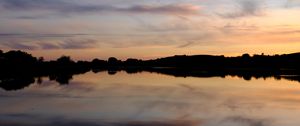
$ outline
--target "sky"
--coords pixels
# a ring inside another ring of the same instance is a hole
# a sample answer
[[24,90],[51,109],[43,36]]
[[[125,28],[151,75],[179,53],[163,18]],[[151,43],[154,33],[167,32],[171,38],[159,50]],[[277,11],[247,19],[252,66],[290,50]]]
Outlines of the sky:
[[42,56],[46,59],[55,59],[63,55],[68,55],[72,57],[76,60],[82,59],[89,60],[95,58],[105,59],[112,56],[122,59],[126,59],[130,57],[142,59],[150,59],[167,56],[178,55],[191,55],[204,54],[233,56],[240,55],[244,53],[255,54],[279,54],[300,52],[300,0],[0,0],[0,49],[5,51],[12,50],[23,50],[33,54],[35,56]]

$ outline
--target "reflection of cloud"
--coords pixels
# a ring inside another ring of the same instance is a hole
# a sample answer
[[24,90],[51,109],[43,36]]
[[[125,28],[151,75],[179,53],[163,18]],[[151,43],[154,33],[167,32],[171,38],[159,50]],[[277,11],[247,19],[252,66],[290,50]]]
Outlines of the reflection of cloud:
[[229,99],[225,100],[220,106],[223,107],[225,107],[233,111],[236,111],[244,109],[251,110],[261,110],[264,106],[265,108],[265,104],[264,103],[252,102],[245,102],[240,100],[234,99]]
[[[198,126],[202,123],[200,121],[190,120],[176,120],[156,121],[107,121],[103,121],[99,120],[99,122],[93,121],[88,121],[77,119],[67,119],[64,117],[47,117],[42,115],[34,114],[3,114],[1,115],[0,116],[0,125],[11,126],[41,126],[39,125],[48,126]],[[14,121],[17,120],[19,121]]]
[[[79,92],[84,94],[95,91],[95,86],[94,88],[91,84],[90,86],[91,82],[81,81],[72,81],[67,85],[69,86],[62,86],[61,89],[62,92],[70,92],[74,91]],[[92,83],[95,84],[97,83]]]
[[239,126],[243,125],[250,126],[269,126],[271,122],[271,120],[265,119],[259,119],[251,118],[240,116],[231,116],[233,117],[228,117],[224,119],[222,123],[224,124],[226,123],[227,125],[227,123],[231,125],[235,125]]
[[194,91],[197,90],[193,87],[187,84],[179,84],[179,86],[187,89],[190,91]]
[[168,121],[170,122],[166,121],[166,122],[163,121],[159,122],[161,121],[145,122],[134,122],[122,123],[115,125],[112,126],[199,126],[201,123],[198,121],[192,121],[186,120],[188,121],[182,120],[175,120],[173,121]]
[[6,95],[0,95],[0,98],[21,98],[19,97],[28,98],[79,98],[77,99],[82,98],[86,98],[88,97],[81,96],[77,96],[69,94],[55,93],[57,94],[53,93],[42,93],[36,92],[38,93],[26,93],[26,95],[22,94]]

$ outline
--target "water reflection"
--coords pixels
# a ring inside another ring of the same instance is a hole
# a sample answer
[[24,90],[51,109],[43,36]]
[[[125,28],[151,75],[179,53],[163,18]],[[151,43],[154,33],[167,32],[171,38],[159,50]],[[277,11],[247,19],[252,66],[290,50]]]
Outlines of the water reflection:
[[[36,81],[38,84],[42,84],[43,82],[42,76],[37,77],[33,76],[29,76],[23,75],[24,76],[8,77],[0,77],[0,88],[1,88],[7,91],[13,91],[23,89],[31,84],[34,84]],[[63,73],[53,74],[49,75],[48,77],[50,81],[54,81],[60,84],[60,85],[64,85],[69,84],[69,81],[72,80],[72,79],[74,75],[83,74],[87,72],[79,73],[73,73],[65,72],[67,73]]]
[[[129,74],[125,71],[116,71],[111,76],[111,71],[103,71],[91,72],[69,76],[63,76],[59,75],[48,77],[33,78],[34,83],[26,86],[23,90],[10,91],[0,90],[0,126],[48,126],[52,125],[65,126],[283,126],[293,126],[299,124],[298,118],[300,115],[300,87],[296,81],[290,81],[286,79],[278,80],[271,78],[265,80],[262,78],[246,81],[237,76],[229,76],[227,75],[223,78],[214,75],[196,76],[187,75],[185,77],[175,77],[172,75],[154,72],[128,72],[136,74]],[[61,77],[69,79],[60,84]],[[32,78],[31,79],[23,82],[32,83]],[[0,81],[2,86],[4,81]],[[283,78],[286,76],[279,76]]]
[[[249,81],[253,79],[257,79],[264,78],[262,79],[273,78],[279,80],[284,79],[292,81],[296,81],[300,83],[300,75],[285,75],[277,74],[273,72],[259,72],[255,71],[251,72],[252,71],[242,72],[236,72],[208,71],[194,71],[183,69],[150,69],[146,70],[132,69],[127,69],[123,70],[119,69],[112,69],[106,70],[100,69],[98,70],[96,69],[91,72],[96,73],[105,71],[110,75],[114,75],[118,72],[124,71],[128,74],[134,74],[139,73],[144,71],[149,72],[168,75],[176,77],[196,77],[203,78],[218,77],[225,78],[226,76],[237,77],[241,78],[247,81]],[[35,80],[39,83],[41,84],[43,80],[41,78],[43,77],[25,76],[21,76],[23,77],[17,76],[19,77],[11,77],[7,78],[3,77],[0,77],[0,88],[1,88],[8,91],[18,90],[23,89],[31,84],[35,83]],[[50,75],[48,77],[50,81],[55,81],[62,85],[65,85],[71,83],[68,81],[72,80],[73,76],[86,73],[88,71],[83,71],[85,72],[76,73],[72,73],[68,72],[64,73],[58,73]]]

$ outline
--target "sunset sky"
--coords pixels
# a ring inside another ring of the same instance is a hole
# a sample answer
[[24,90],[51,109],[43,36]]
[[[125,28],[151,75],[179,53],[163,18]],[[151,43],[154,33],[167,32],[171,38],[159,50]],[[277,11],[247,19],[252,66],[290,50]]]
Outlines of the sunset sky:
[[0,48],[5,51],[13,49],[20,49],[31,53],[35,56],[43,56],[47,59],[54,59],[62,55],[69,55],[76,59],[87,59],[98,58],[105,59],[112,56],[122,59],[130,57],[146,59],[175,55],[182,55],[207,54],[233,56],[240,55],[244,53],[257,54],[276,54],[300,52],[300,0],[0,0]]

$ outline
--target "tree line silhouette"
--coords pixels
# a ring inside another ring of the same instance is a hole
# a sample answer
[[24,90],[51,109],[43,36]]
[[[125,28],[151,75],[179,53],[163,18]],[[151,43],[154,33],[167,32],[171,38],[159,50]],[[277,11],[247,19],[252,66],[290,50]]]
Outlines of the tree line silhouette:
[[246,80],[251,80],[251,78],[263,78],[274,77],[277,79],[281,79],[281,78],[300,82],[300,57],[300,53],[277,55],[263,55],[265,54],[251,56],[248,54],[243,54],[242,56],[230,57],[206,55],[196,55],[192,56],[182,55],[178,55],[170,57],[161,58],[150,60],[143,60],[131,58],[124,61],[118,59],[114,57],[109,58],[108,60],[94,59],[91,61],[74,61],[68,56],[62,56],[55,60],[45,61],[43,57],[34,57],[30,54],[26,52],[18,50],[15,50],[4,52],[0,50],[0,87],[6,90],[16,90],[21,89],[35,82],[36,78],[47,77],[51,80],[56,81],[60,84],[68,84],[73,75],[86,73],[91,70],[96,73],[100,71],[106,71],[112,75],[124,69],[128,73],[135,73],[145,71],[159,73],[176,76],[177,77],[186,77],[190,76],[195,77],[224,77],[228,75],[241,77]]
[[119,60],[115,57],[111,57],[107,60],[95,59],[91,61],[79,61],[75,62],[68,56],[62,56],[55,60],[48,61],[44,61],[44,57],[34,57],[30,54],[19,50],[17,51],[12,51],[4,52],[0,50],[0,69],[8,74],[12,72],[20,72],[37,71],[41,70],[45,72],[52,72],[61,70],[68,71],[87,70],[100,68],[104,69],[116,67],[120,68],[133,67],[157,67],[188,68],[208,70],[233,69],[242,69],[269,70],[300,70],[300,53],[277,55],[272,56],[263,54],[250,56],[249,54],[243,54],[242,56],[230,57],[221,56],[203,55],[196,55],[192,56],[182,55],[178,55],[170,57],[160,58],[152,60],[143,60],[130,58],[124,61]]

